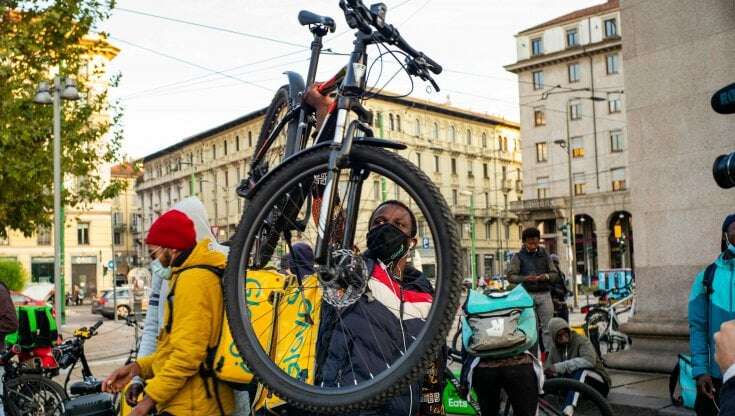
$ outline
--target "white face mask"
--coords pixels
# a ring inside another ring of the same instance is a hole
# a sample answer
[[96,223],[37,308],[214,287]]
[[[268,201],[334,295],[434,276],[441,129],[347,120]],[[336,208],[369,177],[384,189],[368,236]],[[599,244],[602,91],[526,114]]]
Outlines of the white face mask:
[[171,276],[171,267],[164,267],[158,259],[156,259],[150,263],[150,268],[153,275],[163,280],[169,280]]

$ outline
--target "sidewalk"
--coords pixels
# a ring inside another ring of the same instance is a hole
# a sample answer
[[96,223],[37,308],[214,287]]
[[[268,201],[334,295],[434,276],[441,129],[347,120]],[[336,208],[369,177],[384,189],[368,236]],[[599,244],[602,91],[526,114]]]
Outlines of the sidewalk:
[[670,400],[668,388],[669,374],[631,372],[608,369],[613,385],[608,397],[616,415],[671,415],[692,416],[696,413],[689,409],[673,406]]

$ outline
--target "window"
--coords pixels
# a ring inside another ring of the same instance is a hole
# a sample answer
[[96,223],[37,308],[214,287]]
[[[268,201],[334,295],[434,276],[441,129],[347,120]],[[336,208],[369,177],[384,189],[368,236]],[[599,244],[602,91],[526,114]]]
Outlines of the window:
[[536,151],[537,161],[538,163],[547,162],[548,160],[548,150],[547,143],[543,142],[539,142],[541,143],[536,143]]
[[568,29],[566,32],[566,38],[567,48],[578,46],[579,41],[578,36],[578,32],[576,28],[572,28],[574,29]]
[[487,148],[487,137],[486,133],[483,132],[481,137],[482,145],[483,148]]
[[485,179],[489,179],[489,174],[488,165],[487,163],[483,163],[483,176]]
[[212,156],[213,160],[216,159],[217,155],[216,157],[216,144],[212,144]]
[[502,166],[501,173],[502,171],[501,175],[502,181],[506,181],[507,177],[507,168],[506,166]]
[[531,55],[533,56],[537,56],[543,54],[543,39],[541,38],[535,38],[531,40]]
[[537,177],[537,199],[544,199],[549,197],[549,177],[547,176],[545,177]]
[[228,144],[227,140],[224,140],[223,145],[224,155],[226,156],[228,153]]
[[614,74],[618,74],[619,72],[619,55],[617,54],[610,54],[612,55],[607,55],[606,60],[607,75]]
[[534,126],[541,126],[546,125],[545,117],[545,113],[544,109],[540,108],[538,109],[534,109]]
[[239,135],[237,135],[235,136],[236,152],[239,152],[240,150],[240,140]]
[[470,178],[474,177],[473,168],[473,163],[470,159],[467,163],[467,173]]
[[616,20],[617,19],[613,18],[604,21],[605,29],[605,36],[606,38],[615,37],[617,36],[617,29]]
[[382,199],[381,198],[381,185],[379,181],[375,180],[373,183],[373,199],[377,201]]
[[466,143],[468,146],[472,145],[472,134],[470,129],[467,129],[466,134]]
[[420,121],[421,120],[417,119],[415,121],[415,135],[418,137],[422,136],[421,135],[421,126]]
[[396,115],[396,131],[401,132],[401,126],[400,115]]
[[391,131],[394,131],[395,129],[394,119],[393,114],[389,114],[389,127]]
[[89,237],[89,233],[90,223],[77,223],[77,235],[78,245],[90,245]]
[[449,137],[452,142],[454,142],[456,139],[456,131],[454,126],[450,126],[449,129]]
[[577,120],[581,119],[582,115],[581,114],[581,103],[577,101],[569,103],[569,116],[570,120]]
[[50,245],[51,243],[51,228],[47,226],[39,226],[37,229],[37,245]]
[[532,74],[533,85],[533,89],[535,90],[539,90],[543,88],[544,86],[543,71],[534,71]]
[[583,136],[571,137],[572,154],[573,158],[580,158],[584,157],[585,152],[584,145]]
[[439,157],[438,155],[434,155],[434,165],[435,169],[434,171],[438,173],[440,170],[440,162]]
[[421,165],[421,153],[417,153],[417,166],[420,170],[422,166]]
[[113,244],[116,245],[121,245],[122,243],[122,234],[120,230],[114,230],[113,235]]
[[440,139],[439,138],[439,128],[438,123],[434,122],[433,125],[433,138],[436,140]]
[[224,173],[224,186],[225,188],[229,188],[229,172],[230,171],[226,170],[222,173]]
[[625,168],[615,168],[611,170],[612,188],[613,191],[622,191],[626,189]]
[[608,104],[609,112],[612,113],[616,113],[621,112],[621,107],[622,107],[620,94],[615,93],[613,94],[608,94]]
[[252,133],[250,130],[248,133],[248,147],[252,148]]
[[568,65],[568,74],[569,82],[571,83],[580,81],[581,77],[581,71],[580,64],[578,63],[573,63]]
[[622,130],[611,130],[610,133],[611,148],[611,152],[622,152],[624,149],[624,140]]
[[455,158],[451,158],[451,172],[454,176],[455,175],[457,174],[456,165],[456,160]]
[[573,176],[574,192],[575,196],[584,195],[585,193],[585,188],[586,184],[585,177],[584,173],[574,173]]
[[490,208],[490,196],[489,192],[484,192],[485,204],[485,208],[488,209]]
[[453,206],[455,206],[455,208],[458,204],[458,192],[455,188],[455,190],[452,190],[452,196]]
[[490,239],[492,234],[491,233],[491,224],[490,222],[486,222],[484,225],[485,238],[488,239]]

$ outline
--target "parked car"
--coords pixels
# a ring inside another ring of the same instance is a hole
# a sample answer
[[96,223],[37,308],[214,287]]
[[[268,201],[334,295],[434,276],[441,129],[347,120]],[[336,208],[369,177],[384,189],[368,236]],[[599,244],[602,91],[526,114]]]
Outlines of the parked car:
[[105,296],[110,293],[111,293],[111,289],[106,289],[101,291],[97,297],[93,299],[91,309],[91,314],[102,314],[101,310],[103,305],[106,301]]
[[[105,317],[112,319],[116,310],[118,318],[124,318],[130,315],[133,310],[132,293],[132,289],[129,287],[118,287],[116,290],[116,308],[114,304],[113,292],[111,289],[104,297],[100,299],[100,313]],[[150,288],[145,288],[143,296],[141,300],[141,309],[144,314],[147,309],[150,292]]]

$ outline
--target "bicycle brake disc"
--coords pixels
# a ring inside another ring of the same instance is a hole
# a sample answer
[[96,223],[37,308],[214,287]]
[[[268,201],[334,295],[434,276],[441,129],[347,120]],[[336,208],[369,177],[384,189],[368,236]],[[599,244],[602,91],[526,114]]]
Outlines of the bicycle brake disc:
[[332,252],[330,264],[325,270],[319,272],[319,280],[323,290],[323,300],[329,304],[337,308],[344,308],[353,304],[362,296],[367,286],[368,277],[367,267],[362,256],[345,249],[340,249]]

